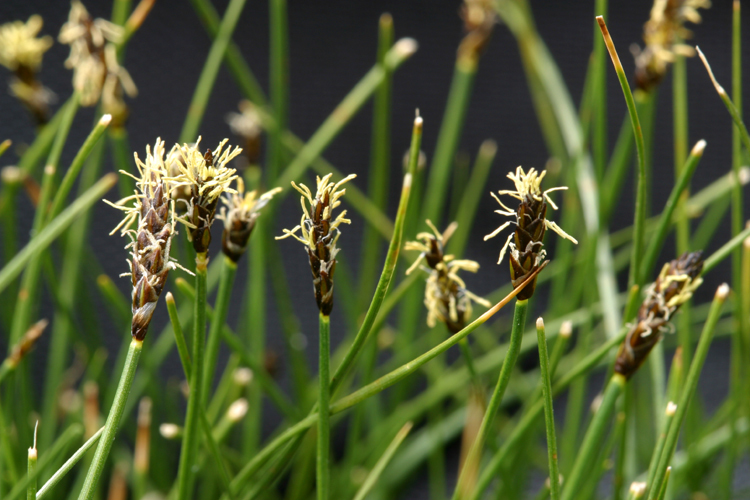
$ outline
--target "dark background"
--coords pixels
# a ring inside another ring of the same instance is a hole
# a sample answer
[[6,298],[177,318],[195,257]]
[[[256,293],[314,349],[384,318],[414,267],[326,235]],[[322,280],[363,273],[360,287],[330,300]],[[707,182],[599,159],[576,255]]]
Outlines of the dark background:
[[[458,0],[356,1],[288,1],[290,45],[290,129],[306,140],[350,89],[369,70],[375,58],[378,16],[385,11],[393,15],[397,38],[408,36],[419,41],[420,50],[397,71],[394,79],[392,168],[389,216],[393,214],[399,190],[401,157],[409,142],[414,109],[418,107],[425,121],[423,150],[432,154],[453,70],[456,48],[462,36]],[[139,89],[139,97],[128,101],[132,111],[128,127],[132,148],[142,156],[146,146],[161,136],[169,145],[177,140],[194,88],[211,43],[188,1],[158,0],[148,19],[129,44],[125,64]],[[499,148],[487,189],[504,189],[510,186],[505,174],[517,166],[542,168],[548,158],[530,98],[515,41],[502,23],[497,28],[481,61],[460,145],[473,159],[482,140],[492,137]],[[577,106],[593,40],[593,1],[549,1],[531,2],[538,28],[559,66]],[[688,60],[690,145],[703,138],[709,143],[692,185],[695,191],[731,169],[731,121],[698,58]],[[481,238],[503,221],[494,211],[496,203],[488,195],[483,198],[465,257],[481,262],[483,273],[465,278],[472,290],[484,295],[508,279],[505,267],[494,267],[501,239],[483,243]],[[717,0],[709,11],[702,11],[704,22],[692,28],[719,81],[730,89],[731,0]],[[357,172],[356,186],[366,189],[372,109],[367,105],[324,153],[341,172]],[[653,206],[660,210],[673,184],[671,82],[668,76],[659,91],[654,148]],[[250,0],[233,36],[254,72],[267,90],[268,72],[268,4]],[[641,41],[642,26],[648,17],[652,2],[641,0],[611,0],[607,22],[628,75],[634,69],[628,46]],[[241,96],[227,70],[221,69],[200,130],[204,146],[212,146],[226,136],[235,142],[223,116],[236,108]],[[124,241],[107,235],[120,215],[102,203],[97,205],[90,243],[113,278],[125,269]],[[297,243],[281,242],[297,313],[302,320],[316,318],[306,259]],[[56,37],[70,10],[67,2],[1,0],[0,23],[40,13],[46,22],[42,33]],[[34,125],[20,104],[5,92],[0,92],[0,139],[12,138],[15,146],[34,139]],[[69,49],[56,43],[45,57],[40,79],[64,101],[71,92],[71,73],[62,66]],[[720,342],[712,349],[702,381],[712,402],[718,402],[726,395],[728,344]],[[613,71],[609,71],[610,150],[627,109]],[[354,266],[358,262],[362,220],[350,210],[354,223],[343,231],[340,257]],[[93,110],[80,111],[61,161],[67,165],[90,130]],[[628,184],[612,226],[614,230],[632,223],[632,185]],[[298,223],[297,203],[293,196],[286,200],[275,234]],[[728,268],[723,267],[707,276],[703,295],[709,298],[719,283],[729,280]],[[110,18],[112,2],[88,0],[85,4],[93,16]],[[269,312],[269,347],[282,350],[274,311]],[[729,238],[728,216],[721,224],[711,251]],[[18,157],[12,150],[0,160],[2,166],[13,163]],[[160,307],[154,325],[162,325],[167,318]],[[305,323],[303,329],[314,339],[314,323]],[[226,0],[214,1],[219,13],[226,8]],[[318,354],[313,340],[308,348],[311,359]],[[179,376],[177,363],[164,374]],[[239,304],[233,304],[230,321],[237,317]],[[342,334],[332,328],[334,346]],[[674,252],[670,242],[664,252],[665,258]],[[128,293],[126,279],[118,280],[123,291]],[[10,73],[0,68],[0,81]],[[113,169],[109,157],[105,169]],[[743,80],[750,81],[747,69]]]

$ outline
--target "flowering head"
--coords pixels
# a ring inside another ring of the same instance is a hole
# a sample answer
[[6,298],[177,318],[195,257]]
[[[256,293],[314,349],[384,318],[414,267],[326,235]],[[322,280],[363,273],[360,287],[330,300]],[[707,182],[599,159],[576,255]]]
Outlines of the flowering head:
[[647,91],[659,84],[664,77],[670,64],[674,62],[676,55],[692,57],[695,53],[692,47],[680,42],[691,37],[693,33],[684,26],[685,22],[700,23],[701,17],[697,9],[710,7],[710,0],[655,0],[651,11],[650,18],[644,25],[643,39],[646,47],[642,50],[636,47],[634,54],[636,66],[636,81],[638,88]]
[[189,188],[189,198],[183,201],[186,206],[186,215],[179,219],[188,227],[188,236],[198,254],[207,252],[211,239],[210,229],[215,215],[220,195],[224,192],[237,193],[228,185],[237,178],[236,170],[226,166],[229,162],[243,151],[239,148],[224,147],[229,139],[222,140],[215,150],[208,149],[203,154],[199,149],[200,139],[193,145],[186,144],[174,146],[166,163],[177,170],[167,178],[173,191],[182,188]]
[[405,242],[404,250],[420,251],[419,256],[406,272],[408,276],[424,260],[429,267],[424,269],[429,275],[426,283],[424,303],[428,310],[427,325],[433,328],[438,320],[445,323],[451,333],[456,333],[463,329],[470,319],[472,312],[472,301],[486,307],[492,306],[489,302],[467,290],[465,283],[458,275],[458,271],[463,270],[476,273],[480,265],[473,260],[456,260],[453,255],[444,255],[444,249],[445,245],[458,226],[456,222],[451,223],[442,235],[430,221],[426,221],[433,233],[422,232],[417,235],[417,241]]
[[40,15],[32,15],[27,22],[17,21],[6,23],[0,26],[0,64],[15,72],[20,71],[34,73],[40,68],[43,54],[52,46],[53,42],[50,36],[37,37],[43,25],[43,21]]
[[124,33],[123,28],[101,18],[93,19],[80,1],[72,0],[68,20],[61,29],[58,39],[61,43],[70,45],[71,51],[65,63],[66,67],[74,70],[73,87],[79,93],[82,106],[93,106],[101,99],[106,112],[113,114],[116,123],[124,121],[127,113],[122,96],[123,92],[132,97],[137,95],[137,89],[128,72],[118,64],[115,45],[123,39]]
[[236,193],[227,193],[222,199],[224,205],[221,209],[218,218],[223,220],[225,227],[222,237],[222,245],[224,254],[236,263],[245,251],[251,233],[255,226],[256,219],[260,216],[260,210],[282,189],[277,187],[259,196],[256,190],[246,193],[244,183],[241,177],[237,177],[236,181],[237,187]]
[[639,310],[635,323],[631,328],[619,350],[615,363],[615,371],[629,378],[637,371],[651,350],[671,326],[669,322],[674,314],[681,305],[691,298],[693,293],[702,283],[701,275],[703,267],[702,251],[685,253],[677,259],[665,264],[655,282],[646,289],[646,297]]
[[300,200],[303,212],[300,223],[291,230],[283,229],[284,235],[275,239],[292,237],[304,244],[309,257],[316,300],[321,313],[326,316],[330,315],[333,305],[333,278],[338,250],[336,244],[340,234],[339,226],[344,223],[351,224],[350,220],[345,218],[346,210],[342,211],[334,219],[332,211],[341,204],[340,198],[347,192],[340,186],[356,177],[353,173],[336,183],[330,181],[332,173],[321,178],[317,176],[317,187],[315,197],[306,185],[292,182],[292,186],[302,195]]
[[10,85],[11,93],[23,103],[31,112],[40,124],[46,123],[49,104],[54,101],[54,94],[37,80],[36,75],[41,65],[43,54],[52,46],[53,42],[51,36],[36,37],[44,24],[40,15],[32,15],[27,22],[17,21],[6,23],[0,26],[0,64],[14,72],[14,76],[11,80]]
[[[508,207],[494,193],[490,193],[502,208],[495,213],[515,218],[515,220],[506,222],[484,237],[485,241],[495,236],[509,226],[515,225],[515,231],[509,235],[499,254],[498,265],[502,260],[506,252],[510,248],[510,263],[511,277],[514,287],[518,286],[540,266],[546,255],[543,240],[546,230],[550,229],[560,236],[577,244],[577,240],[568,234],[554,222],[546,219],[547,204],[556,210],[556,206],[549,196],[550,192],[567,189],[567,187],[557,187],[541,191],[541,183],[547,171],[537,172],[533,167],[526,173],[520,165],[514,172],[507,175],[515,183],[515,190],[500,190],[497,194],[511,196],[519,201],[518,208],[514,211]],[[526,286],[517,296],[518,300],[530,299],[534,292],[536,279]]]
[[[131,257],[129,261],[130,273],[124,274],[130,276],[133,285],[131,306],[133,315],[131,333],[138,340],[144,340],[159,297],[166,282],[168,271],[179,266],[170,256],[171,242],[175,233],[174,204],[169,198],[170,187],[165,176],[166,172],[164,165],[164,141],[158,138],[152,151],[147,145],[146,162],[141,161],[136,152],[135,160],[139,173],[137,177],[123,171],[121,173],[135,177],[138,189],[135,194],[114,203],[109,204],[125,212],[124,220],[111,232],[121,231],[123,235],[129,236],[131,241],[126,247],[130,249]],[[136,230],[130,227],[137,221]]]

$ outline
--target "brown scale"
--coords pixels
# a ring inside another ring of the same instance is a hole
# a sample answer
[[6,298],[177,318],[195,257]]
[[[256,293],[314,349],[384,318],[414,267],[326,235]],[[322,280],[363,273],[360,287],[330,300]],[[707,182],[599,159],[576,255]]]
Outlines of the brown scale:
[[[153,308],[146,307],[151,303],[155,303],[162,292],[169,270],[164,258],[167,243],[172,233],[172,227],[167,221],[170,201],[164,194],[164,185],[160,184],[155,188],[152,197],[144,197],[141,201],[141,223],[133,247],[131,265],[131,272],[133,289],[131,306],[133,315],[131,330],[132,336],[139,340],[144,340],[153,312]],[[158,246],[150,249],[151,241],[149,233],[157,240]]]
[[[672,316],[679,308],[679,304],[671,307],[666,306],[670,300],[681,292],[688,281],[684,280],[667,282],[666,288],[662,289],[664,279],[659,276],[653,285],[653,293],[649,293],[639,309],[635,324],[629,332],[619,350],[615,363],[614,370],[629,379],[635,373],[645,360],[652,349],[661,338],[663,332]],[[681,257],[670,262],[667,272],[667,276],[677,276],[684,275],[695,281],[700,275],[703,268],[702,252],[685,252]]]
[[330,233],[330,219],[323,219],[323,212],[330,204],[330,193],[326,192],[323,200],[317,200],[311,215],[313,224],[311,232],[315,242],[315,252],[307,248],[313,280],[315,298],[321,314],[329,316],[333,307],[333,277],[337,260],[332,259],[333,241],[334,235]]
[[[509,258],[511,277],[514,288],[518,286],[525,280],[538,268],[541,261],[539,257],[543,247],[542,241],[546,230],[545,222],[547,205],[544,200],[537,200],[530,196],[526,196],[517,209],[517,220],[514,238],[519,257],[515,258],[512,251]],[[536,277],[517,295],[517,300],[526,300],[532,296],[535,290]]]

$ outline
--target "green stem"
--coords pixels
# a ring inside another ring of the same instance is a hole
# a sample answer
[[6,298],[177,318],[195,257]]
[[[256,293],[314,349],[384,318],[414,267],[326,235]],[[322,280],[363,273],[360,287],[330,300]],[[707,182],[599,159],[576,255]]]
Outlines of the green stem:
[[[244,59],[238,46],[234,43],[230,42],[224,56],[224,60],[244,95],[253,102],[260,105],[265,106],[267,101],[261,86]],[[217,37],[220,29],[220,22],[218,14],[215,9],[210,0],[190,0],[193,7],[208,33],[213,37]]]
[[61,454],[76,440],[80,438],[83,433],[83,426],[76,423],[67,428],[39,460],[35,469],[33,475],[28,475],[15,484],[12,490],[5,496],[3,496],[3,500],[15,500],[23,497],[27,490],[29,483],[36,480],[40,472],[44,470],[50,463],[58,459]]
[[278,128],[269,134],[267,182],[273,183],[278,175],[283,163],[283,151],[281,141],[281,132],[286,129],[288,120],[289,88],[289,55],[287,11],[287,0],[269,0],[270,49],[269,88],[271,103]]
[[245,3],[245,0],[230,0],[207,58],[195,89],[179,139],[180,143],[194,142],[197,138],[198,133],[218,72]]
[[194,475],[192,471],[197,459],[197,454],[200,437],[200,417],[203,399],[201,394],[203,370],[199,369],[204,365],[203,357],[205,348],[206,324],[206,281],[208,257],[206,253],[198,253],[196,257],[195,277],[194,325],[192,345],[193,350],[192,361],[195,368],[192,372],[190,379],[190,394],[185,422],[178,473],[178,500],[185,500],[190,499]]
[[573,468],[569,476],[565,480],[561,500],[574,500],[585,484],[594,459],[598,453],[601,440],[614,412],[617,399],[624,389],[626,382],[625,378],[619,374],[614,374],[606,388],[600,405],[596,412],[584,438]]
[[97,484],[104,469],[105,464],[115,438],[136,370],[137,365],[142,351],[143,342],[133,338],[130,344],[126,364],[121,376],[116,395],[91,465],[87,474],[83,488],[79,496],[79,500],[89,500],[94,497]]
[[104,115],[98,122],[81,147],[64,176],[58,188],[46,218],[46,223],[48,223],[60,213],[67,199],[68,194],[72,188],[78,174],[81,170],[86,160],[112,120],[110,115]]
[[393,71],[416,51],[416,42],[411,39],[400,39],[386,55],[384,65],[375,65],[346,96],[326,120],[319,127],[277,180],[276,185],[281,187],[284,193],[288,192],[292,182],[298,179],[347,124],[376,90],[389,73]]
[[629,279],[629,285],[636,284],[640,274],[643,246],[645,220],[647,200],[645,199],[647,191],[646,162],[646,154],[643,135],[634,100],[627,78],[612,40],[610,36],[603,18],[598,15],[597,20],[618,77],[628,109],[635,137],[639,167],[637,181],[636,207],[634,221],[634,232]]
[[[425,364],[455,345],[483,324],[516,296],[524,286],[534,279],[545,266],[541,266],[530,276],[507,296],[463,329],[427,352],[413,359],[364,387],[338,400],[330,406],[330,415],[341,412],[392,386],[418,370]],[[232,481],[232,491],[237,492],[267,461],[271,457],[289,441],[305,431],[317,422],[317,412],[311,414],[279,434],[248,462]]]
[[420,220],[430,219],[439,226],[447,193],[448,183],[454,162],[456,152],[461,135],[478,65],[478,61],[474,58],[459,55],[455,65],[447,102],[431,165],[430,166],[426,192],[430,194],[425,198]]
[[[220,451],[217,442],[219,439],[213,433],[203,406],[199,409],[200,413],[200,422],[207,444],[208,449],[218,468],[224,492],[231,498],[233,498],[229,485],[230,479]],[[192,363],[189,356],[175,302],[172,294],[168,292],[165,300],[167,306],[183,368],[184,374],[188,380],[192,380]]]
[[544,323],[541,317],[537,321],[537,336],[544,403],[545,422],[547,441],[551,500],[559,500],[560,496],[560,488],[556,436],[551,389],[549,360],[547,350],[547,343],[545,334]]
[[372,469],[356,494],[353,500],[364,500],[375,485],[380,476],[403,441],[406,438],[413,426],[412,422],[407,422],[399,431],[376,464]]
[[467,183],[457,210],[455,220],[459,225],[447,244],[449,253],[459,256],[463,256],[471,231],[472,225],[476,218],[476,213],[485,190],[488,178],[497,150],[497,142],[490,140],[485,140],[480,146],[470,177]]
[[23,270],[25,265],[48,246],[84,211],[100,200],[103,195],[116,184],[117,177],[114,173],[106,175],[82,196],[81,196],[31,239],[27,245],[9,262],[0,270],[0,292],[6,288],[19,273]]
[[27,473],[27,477],[34,478],[29,480],[27,488],[27,500],[36,500],[37,488],[37,484],[35,471],[36,471],[38,455],[35,442],[34,447],[28,449]]
[[[373,101],[373,114],[370,167],[368,177],[368,198],[382,211],[386,209],[390,166],[391,139],[390,141],[391,117],[392,74],[388,72],[376,92]],[[377,264],[382,254],[381,239],[375,226],[368,225],[363,236],[359,292],[359,301],[363,309],[367,305],[371,291],[374,287],[378,268]],[[393,42],[394,33],[393,20],[390,14],[386,13],[380,16],[378,35],[377,64],[384,65],[385,57]]]
[[316,474],[317,496],[318,500],[325,500],[329,499],[330,477],[330,426],[329,422],[330,402],[330,317],[320,313],[319,318],[319,389],[318,412],[317,460]]
[[98,431],[85,442],[49,479],[38,491],[36,495],[36,499],[39,500],[45,496],[53,487],[57,485],[72,468],[77,464],[87,451],[93,447],[99,440],[104,431],[105,427],[101,427]]
[[[55,413],[58,408],[59,384],[67,365],[71,353],[69,340],[75,327],[69,315],[57,310],[54,314],[43,394],[42,421],[47,423],[40,430],[39,441],[41,449],[46,449],[51,442],[57,429]],[[59,282],[58,293],[61,309],[69,311],[74,311],[82,282],[80,275],[84,259],[82,255],[87,239],[89,224],[93,211],[87,211],[77,218],[76,222],[68,232],[64,244],[64,254]],[[99,174],[104,154],[104,142],[97,142],[95,148],[89,148],[83,156],[80,151],[73,163],[80,157],[91,155],[82,172],[78,190],[80,196],[94,184]],[[129,308],[127,314],[127,323],[130,323],[131,315]],[[82,151],[88,147],[84,144]]]
[[664,448],[668,431],[674,417],[676,408],[671,401],[668,404],[662,424],[662,429],[658,437],[652,454],[648,471],[647,485],[651,485],[653,483],[658,463]]
[[213,386],[214,376],[217,361],[222,328],[224,327],[231,297],[232,287],[236,273],[237,268],[237,264],[225,256],[222,260],[221,274],[219,284],[219,288],[214,306],[214,310],[206,347],[202,394],[203,402],[204,407],[207,402],[208,396]]
[[412,183],[417,170],[423,127],[423,121],[421,117],[417,117],[414,121],[410,148],[408,170],[403,180],[402,189],[393,234],[379,281],[364,320],[352,344],[341,363],[334,373],[331,382],[331,393],[335,392],[354,363],[369,336],[393,277],[400,252],[403,233],[403,229],[412,188]]
[[712,305],[692,361],[678,405],[667,435],[663,450],[654,473],[654,482],[649,487],[649,500],[656,500],[661,491],[667,469],[675,450],[680,429],[696,388],[700,374],[712,340],[716,324],[720,316],[722,307],[729,292],[729,288],[725,283],[717,289]]
[[178,352],[184,372],[188,380],[190,379],[191,367],[192,365],[189,352],[178,313],[174,297],[171,292],[167,292],[165,299],[166,304],[173,331]]
[[685,164],[661,214],[658,227],[649,244],[644,257],[644,262],[641,268],[641,274],[637,282],[640,286],[652,280],[649,279],[663,245],[666,240],[667,232],[673,221],[673,215],[683,194],[684,193],[701,158],[706,145],[706,141],[700,140],[693,148]]
[[[517,300],[514,312],[509,347],[499,375],[497,383],[487,407],[481,425],[466,459],[466,463],[478,462],[491,425],[493,425],[503,397],[520,351],[528,308],[528,300]],[[466,467],[459,474],[457,485],[453,495],[453,499],[468,498],[472,495],[475,485],[467,484]],[[518,290],[523,289],[519,286]]]

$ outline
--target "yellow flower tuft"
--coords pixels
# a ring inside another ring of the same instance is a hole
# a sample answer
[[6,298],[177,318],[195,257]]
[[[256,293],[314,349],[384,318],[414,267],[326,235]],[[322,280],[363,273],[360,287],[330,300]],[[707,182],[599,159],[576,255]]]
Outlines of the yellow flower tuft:
[[43,25],[43,21],[40,15],[32,15],[27,22],[17,21],[6,23],[0,26],[0,64],[15,72],[20,67],[24,67],[33,72],[37,71],[41,65],[43,55],[52,45],[54,40],[49,36],[37,37]]

